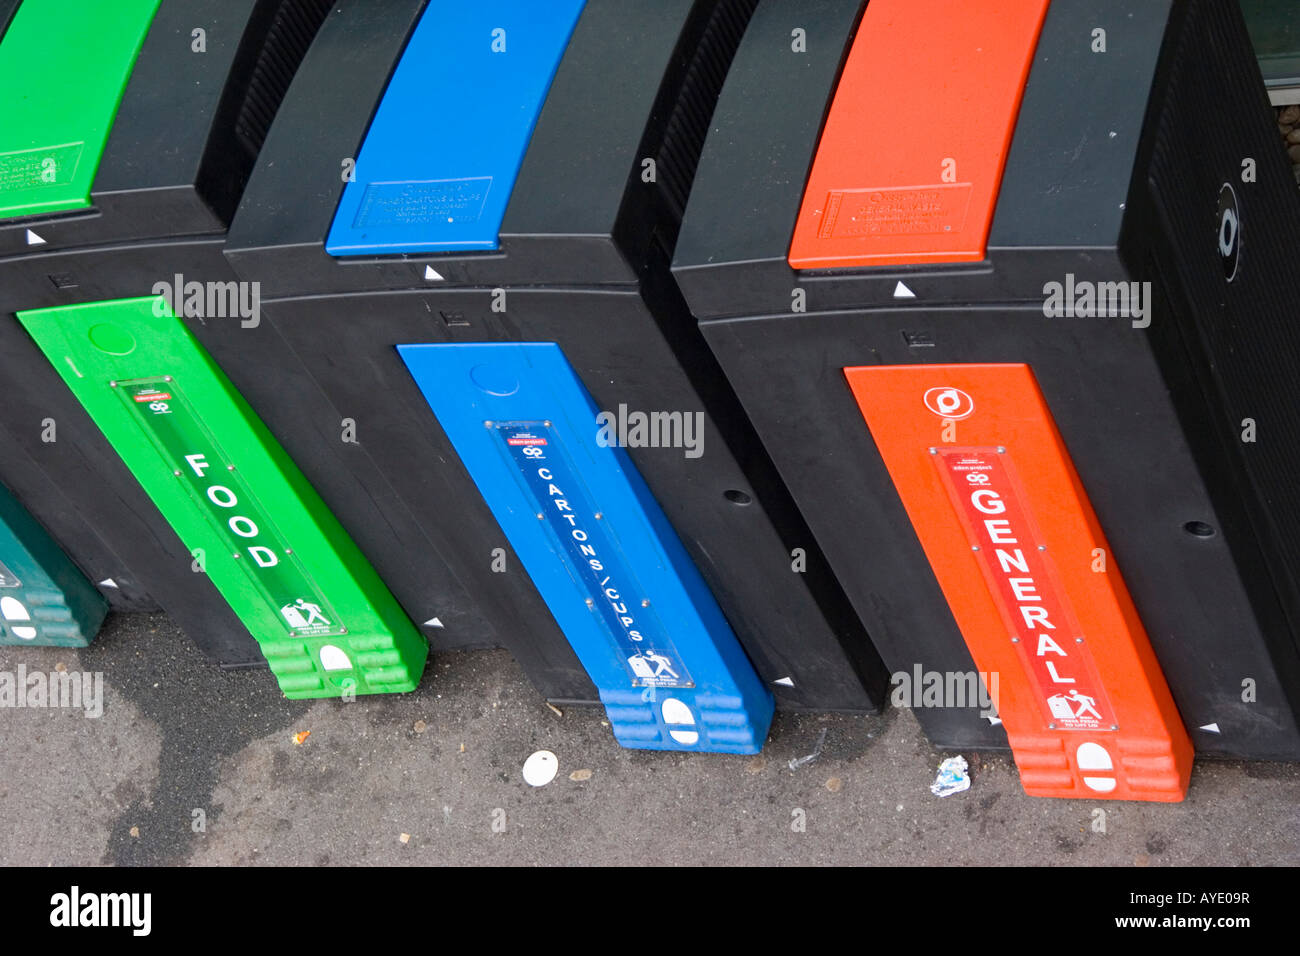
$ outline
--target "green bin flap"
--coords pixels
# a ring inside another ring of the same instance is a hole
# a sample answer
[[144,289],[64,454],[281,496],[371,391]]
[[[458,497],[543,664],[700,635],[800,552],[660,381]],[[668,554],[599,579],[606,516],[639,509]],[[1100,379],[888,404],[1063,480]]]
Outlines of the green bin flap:
[[122,95],[160,0],[24,0],[0,42],[0,189],[0,219],[89,208],[92,183]]
[[145,297],[19,312],[20,320],[220,592],[259,643],[287,698],[309,698],[412,690],[418,684],[428,646],[380,579],[295,465],[162,297]]

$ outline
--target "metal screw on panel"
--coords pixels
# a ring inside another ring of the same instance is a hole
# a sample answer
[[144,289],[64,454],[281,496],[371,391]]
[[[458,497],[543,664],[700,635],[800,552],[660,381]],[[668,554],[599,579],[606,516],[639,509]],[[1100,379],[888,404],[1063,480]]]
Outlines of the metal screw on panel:
[[650,605],[650,601],[648,599],[644,599],[640,602],[642,607],[647,607]]
[[588,607],[590,607],[594,605],[594,600],[590,598],[586,598],[585,602]]
[[1004,446],[998,446],[996,450],[998,454],[1005,454],[1006,450]]
[[494,423],[490,419],[483,422],[485,428],[489,428],[493,427]]

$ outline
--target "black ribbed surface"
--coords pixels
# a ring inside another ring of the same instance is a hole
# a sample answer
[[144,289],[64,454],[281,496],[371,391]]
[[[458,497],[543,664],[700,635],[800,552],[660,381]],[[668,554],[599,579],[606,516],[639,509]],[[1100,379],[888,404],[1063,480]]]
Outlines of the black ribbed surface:
[[[1300,204],[1236,4],[1220,0],[1188,0],[1182,12],[1186,27],[1177,34],[1178,47],[1167,56],[1169,75],[1152,143],[1147,188],[1164,234],[1173,240],[1155,253],[1186,296],[1172,307],[1183,315],[1155,314],[1152,322],[1176,321],[1213,413],[1220,419],[1187,424],[1217,433],[1241,498],[1251,516],[1283,603],[1295,612],[1300,605],[1296,584],[1300,561],[1300,320],[1293,279],[1300,267],[1293,254],[1300,239]],[[1225,181],[1234,186],[1241,218],[1240,251],[1236,277],[1228,283],[1217,243],[1217,200]],[[1242,182],[1242,162],[1249,157],[1257,162],[1257,183]],[[1242,420],[1256,421],[1257,441],[1242,443]],[[1207,64],[1239,64],[1241,68],[1207,68]]]
[[681,218],[715,105],[732,59],[758,0],[723,0],[712,13],[690,62],[677,102],[666,126],[656,162],[658,180],[676,219]]
[[279,105],[316,32],[333,5],[333,0],[283,0],[275,11],[272,22],[252,70],[235,124],[235,132],[241,144],[254,156],[260,150]]

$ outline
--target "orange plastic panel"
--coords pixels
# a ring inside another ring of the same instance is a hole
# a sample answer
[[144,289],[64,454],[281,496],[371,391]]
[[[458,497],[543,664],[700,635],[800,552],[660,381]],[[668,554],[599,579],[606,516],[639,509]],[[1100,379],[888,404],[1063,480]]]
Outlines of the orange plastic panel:
[[838,84],[808,180],[787,259],[796,270],[982,260],[1009,144],[1048,0],[870,0]]
[[1184,797],[1192,763],[1192,747],[1133,603],[1031,370],[1025,364],[985,365],[865,366],[845,369],[846,377],[979,670],[998,673],[999,709],[1027,793],[1038,796],[1177,801]]

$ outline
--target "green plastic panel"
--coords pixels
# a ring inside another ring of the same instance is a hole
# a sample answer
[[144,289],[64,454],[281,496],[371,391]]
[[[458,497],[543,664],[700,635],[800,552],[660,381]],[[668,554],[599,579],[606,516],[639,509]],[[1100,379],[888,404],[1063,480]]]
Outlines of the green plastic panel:
[[163,514],[260,645],[287,698],[312,698],[413,690],[419,681],[428,646],[369,564],[291,460],[163,298],[146,297],[19,312],[18,317]]
[[23,0],[0,44],[0,189],[0,219],[88,208],[92,183],[124,89],[161,0]]

